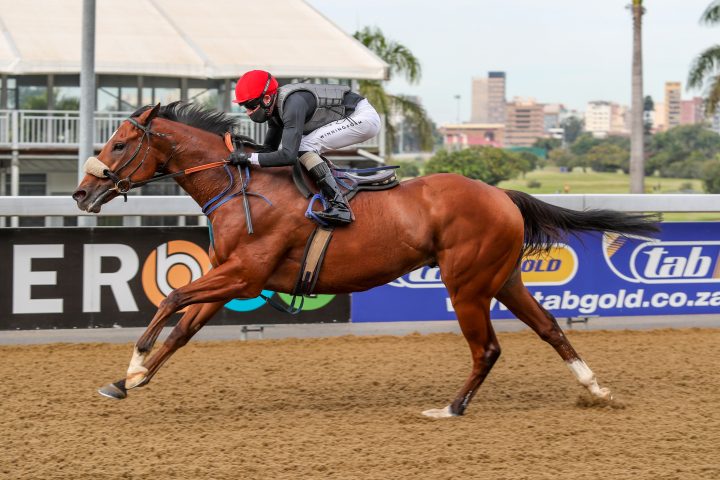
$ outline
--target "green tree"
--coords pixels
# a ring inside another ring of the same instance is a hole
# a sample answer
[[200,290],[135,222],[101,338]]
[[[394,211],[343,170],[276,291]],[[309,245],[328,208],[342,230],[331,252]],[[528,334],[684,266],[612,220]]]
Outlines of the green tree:
[[584,121],[575,116],[571,116],[561,121],[561,126],[564,130],[563,137],[564,143],[567,145],[574,143],[584,130]]
[[540,160],[538,156],[528,151],[520,151],[516,152],[507,152],[516,157],[515,163],[514,163],[519,171],[524,174],[533,170],[536,168]]
[[643,5],[643,0],[632,0],[630,7],[632,13],[633,35],[632,64],[632,90],[631,95],[632,101],[631,116],[630,193],[644,193],[644,175],[645,171],[644,164],[644,135],[643,112],[643,76],[642,53],[642,17],[645,12]]
[[[367,98],[380,114],[389,119],[391,113],[398,112],[403,116],[405,120],[416,132],[423,150],[431,150],[434,142],[432,125],[423,107],[404,95],[392,95],[386,92],[381,81],[373,80],[359,80],[359,87],[360,93]],[[354,33],[354,37],[389,65],[389,76],[402,75],[411,84],[419,82],[421,75],[421,66],[419,61],[407,47],[386,37],[379,28],[366,27]],[[392,147],[396,132],[396,126],[387,120],[386,125],[386,141],[388,146],[387,151],[392,153]]]
[[700,178],[702,166],[707,160],[716,157],[720,152],[720,135],[707,129],[702,125],[682,125],[654,135],[649,142],[647,169],[647,173],[657,172],[664,177]]
[[720,194],[720,158],[716,158],[708,162],[704,166],[702,176],[706,192],[716,194]]
[[570,151],[575,155],[579,156],[587,154],[592,148],[604,142],[600,139],[595,137],[590,133],[582,133],[570,146]]
[[481,180],[491,185],[495,185],[500,182],[515,177],[521,170],[521,160],[519,156],[499,148],[474,146],[469,148],[455,151],[441,150],[434,155],[425,165],[425,173],[457,173],[473,179]]
[[562,148],[553,150],[549,153],[549,161],[556,166],[561,167],[571,168],[576,165],[576,158],[574,154],[567,149]]
[[554,149],[561,147],[562,142],[558,139],[554,138],[539,138],[533,143],[532,147],[537,148],[542,148],[548,153]]
[[[704,88],[706,97],[705,102],[705,110],[708,115],[712,115],[716,113],[720,99],[720,76],[718,76],[720,63],[720,44],[716,44],[708,48],[699,54],[692,63],[688,77],[688,88]],[[700,19],[700,24],[713,25],[720,24],[720,0],[713,0],[703,13]]]
[[420,168],[416,162],[406,161],[397,161],[393,163],[399,167],[397,171],[397,176],[400,178],[412,177],[416,177],[420,175]]
[[604,142],[594,147],[584,156],[587,162],[588,166],[597,172],[614,172],[620,169],[627,173],[629,166],[629,151],[615,144],[608,142]]
[[650,136],[653,128],[652,113],[655,109],[654,102],[651,96],[645,96],[643,109],[644,113],[644,135],[646,138]]

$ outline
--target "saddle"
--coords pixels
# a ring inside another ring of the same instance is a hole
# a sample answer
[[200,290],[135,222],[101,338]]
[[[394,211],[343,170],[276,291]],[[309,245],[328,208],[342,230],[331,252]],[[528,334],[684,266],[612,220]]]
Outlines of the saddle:
[[[376,191],[390,189],[400,184],[395,172],[396,166],[384,167],[376,167],[361,169],[348,169],[340,168],[336,166],[326,158],[321,156],[330,168],[338,184],[342,188],[347,201],[350,202],[355,195],[361,191]],[[308,177],[304,170],[297,162],[293,168],[292,176],[294,183],[302,195],[306,198],[312,197],[315,189],[310,186],[314,184]],[[359,175],[363,173],[370,173],[370,175]]]

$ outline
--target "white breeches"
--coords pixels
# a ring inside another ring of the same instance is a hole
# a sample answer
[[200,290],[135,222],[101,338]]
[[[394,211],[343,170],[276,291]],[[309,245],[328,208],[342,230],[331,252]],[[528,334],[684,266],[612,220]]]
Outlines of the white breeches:
[[335,150],[369,140],[380,132],[381,120],[375,108],[364,98],[357,105],[354,111],[348,118],[344,118],[323,126],[303,136],[298,151],[308,151],[320,154],[331,150]]

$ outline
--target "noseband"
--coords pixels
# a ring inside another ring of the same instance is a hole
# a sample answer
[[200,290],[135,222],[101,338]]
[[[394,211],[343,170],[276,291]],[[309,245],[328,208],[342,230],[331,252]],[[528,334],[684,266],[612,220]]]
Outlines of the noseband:
[[[102,171],[103,175],[111,180],[115,185],[111,190],[117,191],[127,202],[127,193],[132,189],[148,183],[147,181],[134,183],[131,179],[132,175],[139,170],[144,163],[150,150],[150,137],[154,135],[158,137],[167,137],[167,134],[150,131],[152,120],[145,127],[132,117],[127,119],[133,126],[141,130],[143,134],[139,141],[135,150],[130,158],[122,165],[118,169],[114,171],[106,167]],[[136,167],[124,178],[120,178],[120,172],[131,164],[139,154],[143,144],[147,137],[147,145],[143,157]],[[165,167],[164,163],[161,169]]]

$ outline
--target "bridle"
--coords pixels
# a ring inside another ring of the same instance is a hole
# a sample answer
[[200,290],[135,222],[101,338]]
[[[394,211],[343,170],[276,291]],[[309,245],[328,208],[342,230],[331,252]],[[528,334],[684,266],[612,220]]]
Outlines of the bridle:
[[[150,136],[167,137],[168,134],[153,132],[150,128],[152,119],[146,127],[131,117],[126,120],[143,132],[135,150],[129,159],[124,162],[118,169],[113,171],[109,168],[103,169],[103,174],[116,185],[110,190],[124,196],[126,202],[127,200],[127,193],[132,189],[137,188],[148,183],[159,180],[167,175],[154,176],[153,178],[139,182],[133,182],[131,179],[132,175],[138,171],[144,163],[150,150]],[[133,170],[124,178],[120,178],[120,172],[130,165],[139,154],[143,144],[147,138],[147,145],[143,156],[141,160]],[[170,158],[160,167],[160,170],[164,169]]]

